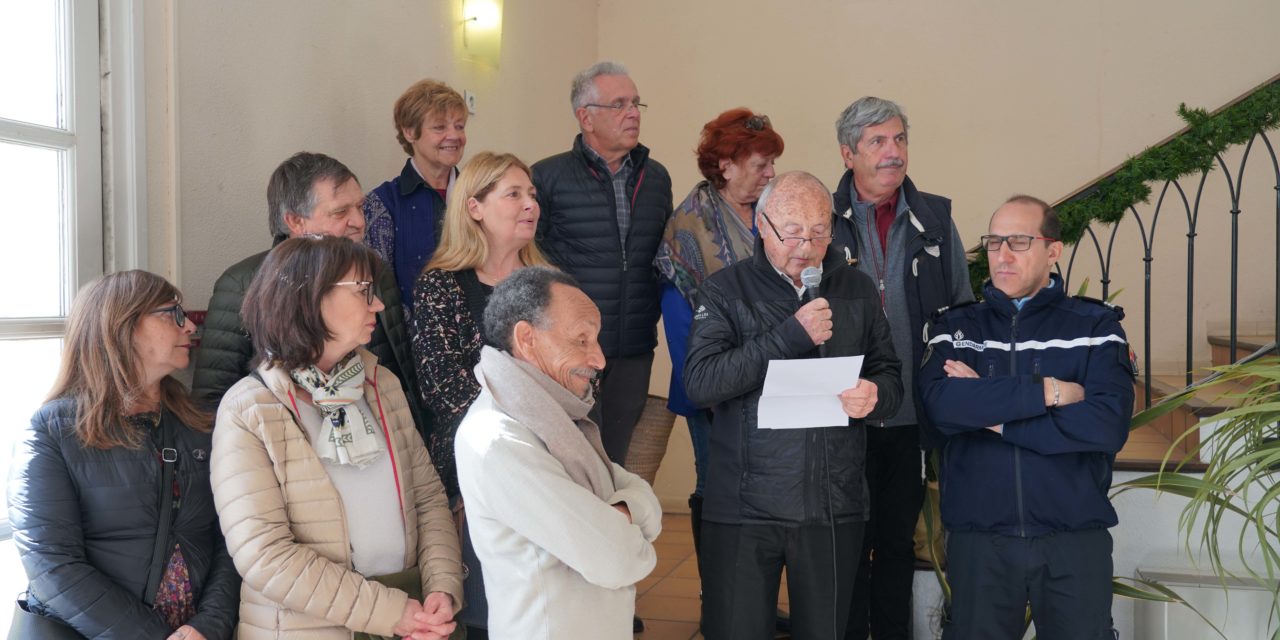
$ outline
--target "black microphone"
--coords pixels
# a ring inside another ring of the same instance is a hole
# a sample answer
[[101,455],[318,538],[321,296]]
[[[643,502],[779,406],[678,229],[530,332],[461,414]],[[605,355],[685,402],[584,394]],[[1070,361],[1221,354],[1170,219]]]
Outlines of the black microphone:
[[[807,267],[801,271],[800,277],[801,283],[805,288],[803,295],[805,303],[811,302],[819,297],[819,287],[821,279],[821,271],[816,267]],[[826,357],[826,352],[825,343],[818,345],[820,357]]]

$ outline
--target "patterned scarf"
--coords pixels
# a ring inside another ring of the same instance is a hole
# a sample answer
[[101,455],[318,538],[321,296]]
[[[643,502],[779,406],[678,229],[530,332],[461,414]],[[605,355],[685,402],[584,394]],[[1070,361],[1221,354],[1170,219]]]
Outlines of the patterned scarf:
[[313,446],[321,459],[333,463],[363,468],[382,454],[384,445],[378,436],[373,418],[360,409],[356,402],[364,395],[365,368],[358,353],[354,352],[335,366],[328,376],[313,365],[291,371],[289,375],[294,382],[311,394],[313,406],[321,413],[322,423],[320,436]]
[[544,373],[535,366],[489,346],[483,346],[480,361],[474,371],[478,382],[493,398],[495,404],[505,413],[527,428],[543,442],[551,456],[561,463],[572,480],[605,501],[617,490],[612,475],[612,465],[605,454],[598,426],[587,417],[594,403],[590,395],[585,399],[577,396]]
[[694,306],[698,288],[707,277],[732,264],[753,255],[755,240],[754,230],[744,223],[734,207],[707,181],[701,181],[673,213],[668,223],[655,260],[656,268],[673,283],[690,305]]

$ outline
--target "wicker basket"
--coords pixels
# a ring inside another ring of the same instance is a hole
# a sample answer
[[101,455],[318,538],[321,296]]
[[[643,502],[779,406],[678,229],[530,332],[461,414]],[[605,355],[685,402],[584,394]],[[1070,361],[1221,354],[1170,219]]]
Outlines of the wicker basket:
[[652,485],[667,448],[668,440],[673,427],[676,415],[667,408],[667,399],[659,396],[649,395],[646,401],[645,407],[638,421],[630,443],[624,468],[640,476]]

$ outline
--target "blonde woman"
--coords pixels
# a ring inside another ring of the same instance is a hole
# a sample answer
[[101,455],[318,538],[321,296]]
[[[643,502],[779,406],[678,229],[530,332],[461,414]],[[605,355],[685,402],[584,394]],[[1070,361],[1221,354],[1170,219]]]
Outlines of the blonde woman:
[[[415,315],[412,324],[412,345],[423,403],[433,415],[433,429],[426,444],[461,523],[461,504],[453,451],[456,428],[481,390],[472,372],[480,358],[483,310],[494,287],[519,267],[548,264],[534,242],[540,211],[529,168],[513,155],[484,152],[471,159],[460,174],[450,196],[441,244],[414,286]],[[464,558],[470,570],[467,585],[468,609],[461,614],[467,625],[484,626],[486,613],[478,566],[463,532]]]

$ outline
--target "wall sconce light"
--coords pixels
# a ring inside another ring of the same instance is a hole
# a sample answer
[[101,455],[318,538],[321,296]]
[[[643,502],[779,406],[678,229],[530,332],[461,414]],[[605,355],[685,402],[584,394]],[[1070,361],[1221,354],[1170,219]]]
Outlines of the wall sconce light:
[[502,0],[463,0],[463,39],[464,49],[473,60],[487,64],[497,69],[499,63],[501,48],[502,18]]

